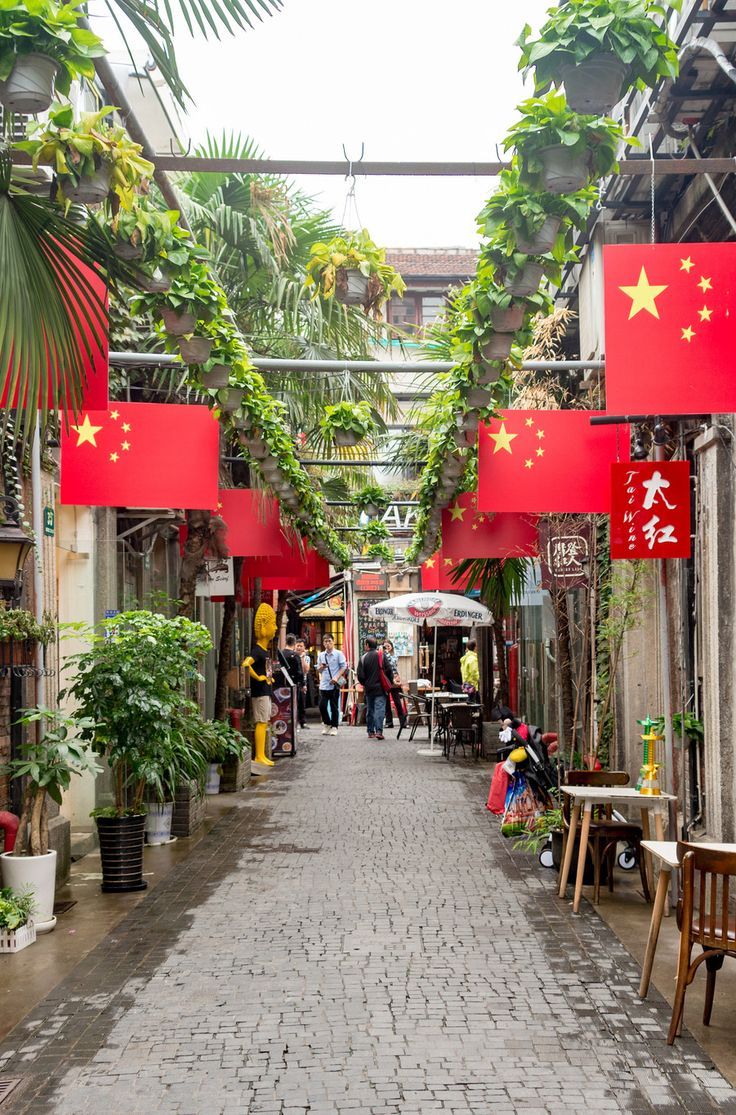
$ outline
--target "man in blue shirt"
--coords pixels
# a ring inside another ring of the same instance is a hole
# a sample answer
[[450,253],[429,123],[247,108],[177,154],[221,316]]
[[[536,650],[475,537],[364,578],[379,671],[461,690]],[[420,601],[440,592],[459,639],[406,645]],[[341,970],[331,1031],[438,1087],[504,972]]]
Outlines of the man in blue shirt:
[[319,653],[316,664],[320,679],[319,684],[319,706],[323,724],[323,735],[338,735],[340,690],[348,667],[344,654],[335,648],[333,637],[325,635],[323,641],[323,650]]

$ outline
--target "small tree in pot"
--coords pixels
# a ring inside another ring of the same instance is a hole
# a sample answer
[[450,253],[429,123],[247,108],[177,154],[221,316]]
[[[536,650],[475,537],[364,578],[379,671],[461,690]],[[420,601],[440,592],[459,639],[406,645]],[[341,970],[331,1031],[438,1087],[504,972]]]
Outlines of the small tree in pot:
[[17,723],[25,726],[38,725],[40,729],[39,741],[27,741],[21,745],[21,756],[11,761],[6,768],[11,777],[25,779],[21,816],[14,852],[0,855],[4,883],[17,891],[29,888],[34,892],[38,909],[36,921],[37,930],[43,932],[54,928],[53,907],[57,851],[49,850],[48,797],[60,806],[63,792],[69,789],[72,776],[101,771],[81,739],[95,729],[95,721],[87,717],[70,717],[42,707],[24,710]]
[[181,731],[181,714],[189,687],[202,679],[197,662],[213,646],[206,627],[181,616],[170,618],[144,610],[126,612],[103,622],[103,634],[95,639],[90,649],[74,657],[77,674],[67,692],[78,702],[81,714],[95,720],[95,726],[83,732],[94,752],[108,762],[113,773],[114,805],[94,810],[100,841],[103,871],[103,891],[143,890],[142,867],[145,811],[144,800],[147,788],[162,783],[171,764],[172,735]]

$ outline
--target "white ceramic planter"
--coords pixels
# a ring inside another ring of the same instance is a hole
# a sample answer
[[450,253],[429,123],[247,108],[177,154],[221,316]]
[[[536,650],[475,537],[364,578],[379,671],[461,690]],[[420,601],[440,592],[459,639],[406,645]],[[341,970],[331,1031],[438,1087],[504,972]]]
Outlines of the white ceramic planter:
[[608,115],[621,98],[626,71],[625,65],[612,53],[600,53],[592,55],[580,65],[562,65],[560,71],[563,79],[568,106],[575,111],[586,114]]
[[204,337],[192,337],[189,339],[180,338],[178,343],[181,356],[183,361],[188,364],[200,364],[205,362],[209,357],[213,343],[211,339]]
[[333,436],[334,444],[340,447],[352,447],[357,446],[362,439],[357,434],[352,431],[335,429]]
[[7,110],[18,113],[30,115],[45,112],[50,106],[53,96],[54,81],[58,70],[57,62],[45,55],[36,53],[30,53],[18,56],[7,81],[0,83],[0,101]]
[[162,318],[165,330],[169,335],[180,337],[193,332],[196,325],[196,318],[195,314],[187,311],[177,311],[171,308],[164,308],[162,311]]
[[549,253],[554,246],[558,235],[561,223],[561,218],[556,216],[548,216],[541,227],[533,237],[526,239],[521,235],[517,235],[516,240],[518,251],[531,255]]
[[151,845],[160,845],[169,843],[171,839],[171,832],[174,802],[148,803],[144,829],[146,844]]
[[80,204],[89,205],[98,204],[105,200],[109,192],[112,173],[112,164],[103,162],[92,175],[81,179],[75,186],[68,178],[61,176],[60,181],[61,189],[64,195],[69,201]]
[[527,261],[523,268],[516,275],[506,283],[506,289],[514,296],[523,297],[536,293],[541,283],[543,276],[543,265],[532,261]]
[[208,773],[205,791],[206,795],[214,795],[219,794],[220,790],[221,772],[220,765],[216,763],[210,763],[208,769]]
[[347,305],[362,305],[366,300],[369,280],[358,271],[354,270],[347,270],[347,286],[343,293],[336,287],[336,295],[339,301]]
[[18,856],[13,852],[0,854],[3,885],[9,887],[16,893],[22,893],[30,889],[34,893],[36,908],[33,918],[37,933],[51,932],[56,924],[56,918],[53,913],[57,852],[53,850],[44,855],[38,856]]
[[492,326],[497,333],[514,333],[522,327],[524,318],[525,308],[524,304],[516,304],[512,303],[506,308],[494,307],[490,313],[490,318]]
[[589,176],[589,167],[587,154],[579,156],[575,158],[571,156],[569,148],[562,145],[555,145],[543,149],[539,153],[544,168],[542,174],[544,191],[555,194],[565,194],[575,192],[581,189],[587,184]]

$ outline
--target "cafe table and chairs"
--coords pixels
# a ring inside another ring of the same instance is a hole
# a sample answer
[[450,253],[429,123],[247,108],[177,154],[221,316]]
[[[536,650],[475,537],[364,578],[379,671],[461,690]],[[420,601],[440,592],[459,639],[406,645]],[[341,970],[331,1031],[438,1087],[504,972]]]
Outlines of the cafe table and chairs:
[[[673,795],[662,793],[658,795],[647,794],[627,786],[584,786],[562,785],[560,790],[572,800],[569,835],[566,843],[560,877],[559,896],[564,899],[571,869],[576,842],[574,838],[580,824],[573,904],[573,912],[578,913],[582,894],[585,863],[594,808],[609,805],[619,809],[636,809],[641,813],[642,845],[650,838],[650,815],[653,815],[656,839],[664,842],[665,817],[669,802],[676,800]],[[648,863],[650,890],[653,890],[651,864]]]

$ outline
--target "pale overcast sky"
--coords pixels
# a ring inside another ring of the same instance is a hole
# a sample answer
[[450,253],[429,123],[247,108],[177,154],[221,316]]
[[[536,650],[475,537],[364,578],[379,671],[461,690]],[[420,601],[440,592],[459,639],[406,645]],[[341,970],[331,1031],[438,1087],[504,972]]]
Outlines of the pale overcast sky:
[[[552,0],[524,0],[508,5],[498,0],[285,0],[284,10],[249,33],[209,43],[180,34],[175,42],[183,76],[197,103],[188,116],[192,139],[233,130],[252,136],[270,157],[341,159],[343,146],[356,158],[364,141],[367,160],[484,160],[496,158],[496,147],[524,93],[517,67],[519,53],[514,43],[525,21],[538,28]],[[472,246],[476,241],[474,218],[494,184],[491,179],[357,178],[358,215],[376,242],[391,246]],[[341,218],[347,188],[343,179],[308,177],[300,183]]]

